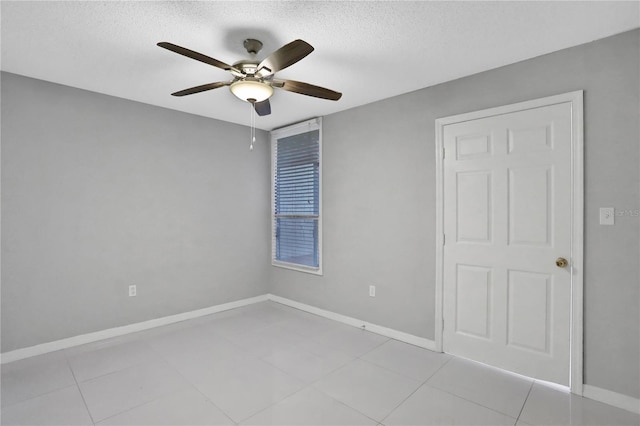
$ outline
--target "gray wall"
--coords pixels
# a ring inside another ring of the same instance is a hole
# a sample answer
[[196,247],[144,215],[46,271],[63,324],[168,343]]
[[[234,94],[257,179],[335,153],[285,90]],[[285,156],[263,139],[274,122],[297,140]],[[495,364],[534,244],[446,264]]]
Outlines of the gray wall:
[[[325,117],[323,123],[324,276],[320,277],[273,267],[271,273],[271,291],[275,294],[346,315],[427,338],[434,339],[435,149],[434,122],[436,118],[583,89],[585,92],[585,383],[638,398],[640,394],[640,271],[640,218],[630,216],[618,217],[615,226],[599,226],[598,208],[640,209],[640,133],[639,128],[640,30],[615,36]],[[370,284],[377,285],[377,298],[367,297]]]
[[[197,309],[266,293],[269,260],[269,156],[266,132],[260,132],[256,150],[249,152],[249,128],[10,74],[2,72],[2,352],[90,332]],[[137,284],[138,297],[128,297],[129,284]]]

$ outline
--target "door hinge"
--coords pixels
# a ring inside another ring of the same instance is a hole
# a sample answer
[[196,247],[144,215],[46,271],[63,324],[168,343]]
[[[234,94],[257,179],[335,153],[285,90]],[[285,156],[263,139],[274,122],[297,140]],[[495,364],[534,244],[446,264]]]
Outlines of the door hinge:
[[442,159],[446,158],[445,157],[445,148],[443,148],[442,151]]
[[445,326],[445,322],[443,318],[442,323],[442,330],[444,333]]
[[444,247],[446,240],[446,236],[447,235],[443,234],[442,239],[442,244]]

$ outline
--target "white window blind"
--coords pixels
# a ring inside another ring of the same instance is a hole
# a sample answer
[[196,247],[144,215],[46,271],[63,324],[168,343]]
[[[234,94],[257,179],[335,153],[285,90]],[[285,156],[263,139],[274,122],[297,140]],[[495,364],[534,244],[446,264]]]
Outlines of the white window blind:
[[304,126],[298,125],[289,130],[283,129],[273,132],[273,166],[274,170],[273,189],[273,260],[275,265],[285,264],[305,270],[320,271],[320,249],[321,245],[320,220],[320,130],[317,119]]

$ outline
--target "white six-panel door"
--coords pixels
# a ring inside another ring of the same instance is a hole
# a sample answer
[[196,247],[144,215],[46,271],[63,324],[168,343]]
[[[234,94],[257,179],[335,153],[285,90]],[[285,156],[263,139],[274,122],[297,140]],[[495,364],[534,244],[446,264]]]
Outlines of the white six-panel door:
[[572,177],[572,104],[567,102],[445,125],[441,132],[444,149],[443,172],[443,215],[444,243],[442,269],[443,285],[443,348],[445,352],[472,359],[532,377],[569,386],[570,372],[571,287],[571,264],[561,268],[555,263],[558,258],[571,259],[572,205],[571,181]]

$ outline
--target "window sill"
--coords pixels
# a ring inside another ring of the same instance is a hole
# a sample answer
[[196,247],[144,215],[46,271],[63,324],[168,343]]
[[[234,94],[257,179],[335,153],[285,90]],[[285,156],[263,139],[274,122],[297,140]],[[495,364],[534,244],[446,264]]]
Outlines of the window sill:
[[272,261],[272,266],[287,269],[293,270],[310,274],[321,276],[323,275],[321,267],[317,268],[309,267],[297,264],[290,263],[278,261]]

